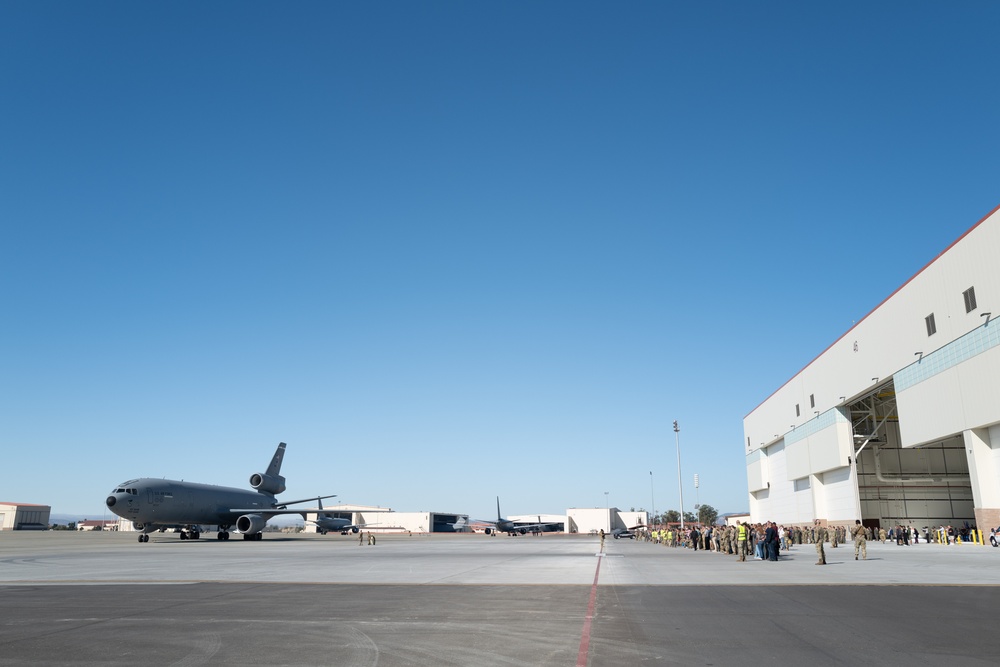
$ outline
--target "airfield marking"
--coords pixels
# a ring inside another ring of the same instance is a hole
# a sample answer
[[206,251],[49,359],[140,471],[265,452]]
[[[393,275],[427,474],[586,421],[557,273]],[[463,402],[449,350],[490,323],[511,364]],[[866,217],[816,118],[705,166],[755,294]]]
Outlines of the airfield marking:
[[600,566],[603,559],[599,558],[597,564],[595,575],[590,594],[587,613],[583,627],[582,632],[577,661],[577,667],[586,667],[588,659],[592,620],[594,616],[595,610]]

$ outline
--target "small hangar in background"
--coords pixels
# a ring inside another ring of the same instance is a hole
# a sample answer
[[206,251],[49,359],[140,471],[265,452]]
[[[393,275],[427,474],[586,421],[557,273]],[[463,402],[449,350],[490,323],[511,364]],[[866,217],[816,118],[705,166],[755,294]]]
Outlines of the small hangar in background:
[[51,507],[47,505],[24,503],[16,503],[2,502],[0,506],[0,531],[15,530],[47,530],[49,525]]

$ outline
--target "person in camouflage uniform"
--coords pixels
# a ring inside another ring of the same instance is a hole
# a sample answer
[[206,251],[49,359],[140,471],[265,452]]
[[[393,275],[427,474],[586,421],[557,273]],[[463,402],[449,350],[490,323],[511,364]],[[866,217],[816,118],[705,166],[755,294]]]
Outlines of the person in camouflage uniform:
[[826,561],[824,547],[824,542],[826,538],[826,531],[822,526],[818,526],[814,529],[816,549],[818,557],[817,565],[826,565]]
[[866,534],[865,529],[861,524],[861,520],[856,520],[856,524],[852,530],[852,534],[854,538],[855,560],[858,560],[859,550],[863,558],[865,561],[867,557],[866,544]]

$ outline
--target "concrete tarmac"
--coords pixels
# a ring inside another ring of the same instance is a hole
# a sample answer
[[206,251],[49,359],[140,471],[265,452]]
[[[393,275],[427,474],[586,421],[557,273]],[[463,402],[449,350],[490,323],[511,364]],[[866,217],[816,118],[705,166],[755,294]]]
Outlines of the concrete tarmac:
[[327,665],[589,665],[594,667],[647,664],[736,665],[759,661],[838,665],[994,665],[1000,655],[995,623],[1000,607],[1000,549],[977,546],[869,544],[868,561],[854,561],[852,544],[827,549],[828,566],[816,566],[813,546],[799,545],[772,563],[609,538],[601,554],[597,538],[588,536],[381,535],[376,546],[359,545],[357,536],[267,534],[262,541],[181,540],[174,534],[155,534],[143,545],[130,533],[0,532],[0,665],[191,665],[214,664]]

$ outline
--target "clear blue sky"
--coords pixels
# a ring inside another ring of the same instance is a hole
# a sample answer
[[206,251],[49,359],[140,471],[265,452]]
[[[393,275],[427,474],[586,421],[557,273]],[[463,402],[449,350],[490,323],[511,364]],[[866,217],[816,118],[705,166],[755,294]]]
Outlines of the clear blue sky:
[[0,500],[51,504],[53,511],[100,516],[107,491],[122,480],[153,475],[243,487],[283,440],[290,498],[333,492],[348,502],[491,517],[499,494],[505,515],[600,506],[678,508],[673,419],[680,419],[685,504],[708,503],[723,512],[747,510],[742,419],[748,412],[1000,201],[997,3],[667,3],[663,2],[97,3],[7,3],[0,5],[0,443],[3,458]]

